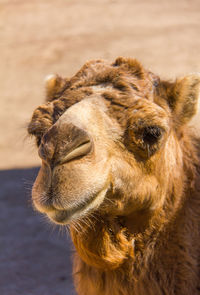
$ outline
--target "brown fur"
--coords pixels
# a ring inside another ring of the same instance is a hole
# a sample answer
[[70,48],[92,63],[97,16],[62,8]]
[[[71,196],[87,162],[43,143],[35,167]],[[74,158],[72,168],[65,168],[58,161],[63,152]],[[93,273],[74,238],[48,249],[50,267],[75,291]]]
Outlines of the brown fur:
[[[76,251],[74,258],[74,279],[78,295],[119,295],[200,294],[200,203],[198,139],[193,135],[187,124],[196,112],[200,85],[200,75],[189,75],[174,82],[161,81],[157,76],[144,69],[139,62],[133,59],[119,58],[112,64],[99,60],[86,63],[78,73],[70,79],[64,79],[58,76],[54,77],[47,82],[47,102],[36,109],[27,130],[35,136],[43,163],[33,188],[33,203],[38,210],[46,214],[54,221],[61,224],[69,224],[72,238]],[[88,134],[93,143],[93,147],[86,155],[68,162],[65,161],[66,154],[70,153],[72,144],[80,137]],[[93,200],[97,200],[93,207],[89,207]]]

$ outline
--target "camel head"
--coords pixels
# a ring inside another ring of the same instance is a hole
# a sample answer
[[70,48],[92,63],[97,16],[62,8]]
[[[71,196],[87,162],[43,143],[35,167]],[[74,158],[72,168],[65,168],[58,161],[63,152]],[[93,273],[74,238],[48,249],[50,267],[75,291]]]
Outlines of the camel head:
[[65,79],[58,76],[53,76],[49,78],[46,85],[47,99],[45,104],[38,107],[34,112],[28,128],[28,133],[35,136],[42,165],[32,190],[33,203],[37,210],[47,215],[50,219],[59,224],[70,224],[96,213],[113,219],[118,216],[138,219],[132,230],[139,231],[143,219],[164,208],[171,205],[175,207],[184,188],[184,178],[186,167],[183,158],[183,154],[188,147],[183,143],[188,131],[187,124],[196,112],[200,83],[200,76],[195,74],[188,75],[173,82],[162,81],[157,76],[143,68],[138,61],[131,59],[119,58],[112,64],[99,60],[86,63],[76,75],[70,79]]

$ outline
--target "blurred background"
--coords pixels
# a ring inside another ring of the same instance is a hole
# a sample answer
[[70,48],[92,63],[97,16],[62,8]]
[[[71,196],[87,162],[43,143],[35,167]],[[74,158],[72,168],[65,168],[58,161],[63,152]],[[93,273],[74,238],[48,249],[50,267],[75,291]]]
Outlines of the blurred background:
[[[57,73],[65,77],[73,75],[87,60],[101,58],[113,61],[118,56],[135,57],[148,69],[157,74],[162,78],[171,80],[191,72],[200,72],[200,0],[194,0],[84,0],[0,0],[0,155],[0,288],[0,295],[69,295],[74,294],[72,285],[71,266],[72,248],[69,237],[64,230],[60,231],[51,225],[38,214],[32,210],[31,199],[31,186],[37,173],[40,163],[33,140],[27,137],[26,128],[33,111],[44,99],[44,79],[48,74]],[[198,125],[198,118],[195,124]]]

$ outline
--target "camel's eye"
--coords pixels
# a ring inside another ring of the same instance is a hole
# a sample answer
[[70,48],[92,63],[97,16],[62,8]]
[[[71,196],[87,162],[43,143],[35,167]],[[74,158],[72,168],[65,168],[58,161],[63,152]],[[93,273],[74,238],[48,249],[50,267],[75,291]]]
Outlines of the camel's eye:
[[144,128],[143,127],[142,137],[144,144],[153,145],[157,143],[157,142],[160,138],[162,134],[162,129],[157,126],[148,126]]
[[162,142],[162,138],[165,131],[163,128],[156,125],[148,125],[144,126],[144,124],[134,124],[128,128],[128,129],[125,136],[125,143],[128,149],[133,152],[138,159],[146,159],[152,156],[159,149],[160,145]]

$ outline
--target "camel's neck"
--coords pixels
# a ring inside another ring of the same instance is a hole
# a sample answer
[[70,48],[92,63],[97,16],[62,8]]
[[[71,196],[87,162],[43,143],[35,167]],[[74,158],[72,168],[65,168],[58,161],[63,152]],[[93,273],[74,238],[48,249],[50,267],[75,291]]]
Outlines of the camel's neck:
[[[84,232],[71,231],[73,241],[77,250],[74,263],[75,284],[78,292],[78,294],[89,295],[100,295],[104,294],[109,295],[113,287],[114,289],[113,294],[118,295],[123,294],[127,295],[133,293],[133,282],[138,280],[143,269],[148,269],[148,265],[157,242],[157,238],[161,230],[160,225],[161,218],[164,218],[161,212],[157,212],[157,215],[149,221],[149,226],[145,231],[140,231],[136,234],[130,233],[128,227],[128,223],[133,219],[127,220],[115,220],[111,225],[111,220],[98,221],[94,219],[92,224],[95,228],[89,228]],[[123,283],[119,285],[119,281],[123,281]],[[123,286],[123,291],[119,289]],[[88,290],[85,294],[83,290]],[[136,292],[135,294],[140,294]]]
[[[179,247],[186,250],[189,242],[192,250],[198,249],[200,245],[198,242],[198,228],[194,227],[193,223],[189,224],[191,217],[191,206],[193,211],[199,214],[200,206],[199,197],[197,198],[195,194],[185,199],[184,203],[188,202],[188,206],[183,205],[180,209],[176,211],[172,219],[167,220],[162,212],[158,212],[151,220],[148,228],[143,232],[139,232],[135,235],[127,234],[127,230],[122,227],[120,231],[117,224],[110,227],[109,223],[105,226],[105,222],[92,224],[96,227],[80,235],[72,231],[72,237],[77,250],[74,263],[74,275],[75,283],[78,293],[82,295],[109,295],[111,292],[116,295],[123,295],[136,294],[141,295],[146,294],[155,295],[149,291],[154,283],[158,295],[162,295],[162,288],[157,285],[161,283],[156,279],[164,274],[170,277],[173,272],[176,272],[176,265],[181,267],[180,272],[183,267],[182,258]],[[194,232],[188,233],[185,240],[185,230],[192,227]],[[193,256],[197,255],[194,250]],[[189,208],[186,211],[185,207]],[[161,225],[161,218],[163,220]]]
[[137,255],[141,256],[142,255],[150,241],[154,242],[163,225],[165,222],[165,217],[162,210],[158,210],[157,212],[141,212],[128,215],[130,216],[113,218],[106,216],[98,216],[92,217],[86,221],[83,220],[81,224],[75,228],[71,227],[71,233],[73,242],[80,257],[85,263],[98,269],[110,270],[119,268],[127,259],[134,261]]

